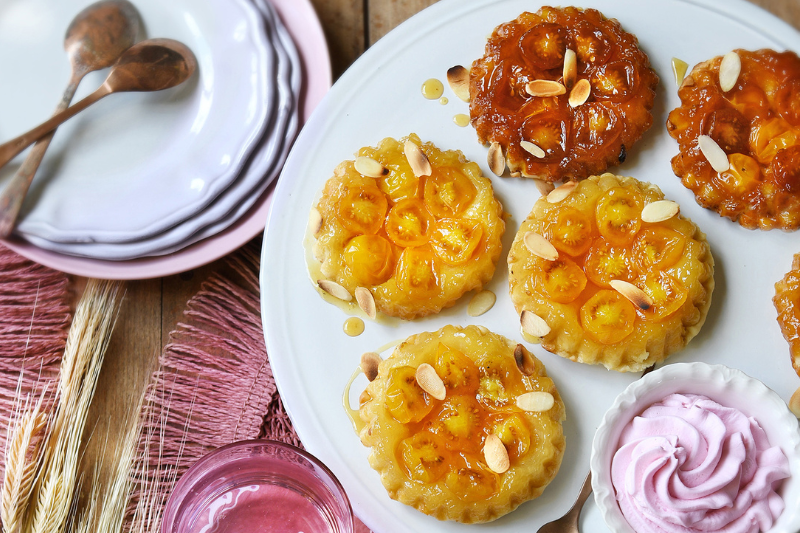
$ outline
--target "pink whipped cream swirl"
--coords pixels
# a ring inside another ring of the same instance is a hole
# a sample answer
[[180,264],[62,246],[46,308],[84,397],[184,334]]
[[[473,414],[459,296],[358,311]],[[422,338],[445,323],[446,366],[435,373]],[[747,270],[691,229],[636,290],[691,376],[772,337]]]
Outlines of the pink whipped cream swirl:
[[620,508],[627,521],[636,533],[688,533],[701,532],[756,533],[768,530],[784,509],[784,501],[775,491],[780,482],[790,475],[788,460],[779,447],[770,444],[764,431],[756,421],[737,410],[723,406],[704,396],[685,394],[672,394],[660,402],[653,404],[624,428],[612,463],[611,476]]

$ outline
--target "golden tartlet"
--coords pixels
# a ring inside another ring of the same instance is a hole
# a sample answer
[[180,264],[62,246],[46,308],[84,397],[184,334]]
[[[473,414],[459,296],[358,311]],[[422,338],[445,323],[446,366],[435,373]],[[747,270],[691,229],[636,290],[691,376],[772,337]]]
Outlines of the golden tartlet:
[[[723,90],[720,80],[720,66],[724,57],[717,57],[697,65],[684,80],[679,90],[681,105],[669,114],[667,128],[671,136],[678,141],[680,153],[672,159],[673,170],[685,186],[694,193],[699,204],[737,222],[745,228],[796,230],[800,224],[800,58],[793,52],[779,52],[765,49],[756,51],[735,50],[728,61],[741,63],[737,77],[728,79],[726,83],[734,82],[730,90]],[[720,149],[721,163],[713,167],[698,145],[699,136],[709,136]]]
[[[562,425],[565,409],[554,383],[547,375],[543,364],[522,346],[478,326],[446,326],[436,332],[413,335],[396,348],[392,356],[380,363],[377,377],[368,385],[361,398],[360,417],[366,423],[360,433],[361,443],[371,448],[369,459],[371,467],[380,473],[381,480],[390,497],[438,519],[472,523],[491,521],[511,511],[523,502],[538,497],[559,470],[565,447]],[[416,370],[423,364],[431,365],[444,385],[445,398],[439,401],[420,387],[415,378]],[[505,472],[497,473],[487,450],[487,439],[497,442],[498,437],[508,461]],[[533,411],[526,411],[516,405],[523,394],[547,399]]]
[[[578,183],[569,195],[561,201],[551,203],[560,187],[548,196],[539,199],[517,233],[508,258],[511,297],[518,313],[529,312],[543,319],[550,331],[540,337],[544,348],[563,357],[583,363],[600,364],[617,371],[640,371],[681,349],[700,331],[710,305],[713,288],[713,259],[705,236],[691,220],[676,214],[658,222],[643,222],[644,207],[664,199],[657,186],[630,178],[604,174]],[[558,253],[555,260],[544,259],[534,239],[538,235],[546,246]],[[666,207],[676,213],[678,204],[662,202],[652,207]]]
[[775,294],[773,301],[778,313],[777,319],[784,337],[789,344],[792,366],[800,377],[800,254],[795,254],[791,269],[782,280],[775,284]]
[[[542,7],[537,13],[522,13],[516,20],[498,26],[488,40],[484,56],[473,62],[470,73],[470,116],[481,143],[499,143],[512,174],[552,181],[579,179],[600,173],[624,160],[631,147],[652,124],[652,110],[658,78],[651,68],[648,57],[639,47],[635,36],[624,31],[617,22],[592,9]],[[525,147],[524,142],[533,143],[540,151],[535,155]],[[574,69],[564,65],[566,56],[576,59]]]
[[[315,210],[318,216],[313,251],[323,278],[336,282],[352,295],[359,286],[369,290],[373,297],[377,310],[387,315],[408,319],[429,315],[451,305],[467,291],[480,288],[492,278],[502,248],[501,239],[505,228],[502,206],[495,198],[490,180],[482,175],[478,165],[465,159],[460,151],[442,150],[412,134],[399,141],[391,138],[383,139],[376,148],[367,147],[359,149],[356,161],[343,161],[326,184]],[[407,143],[419,148],[429,162],[430,172],[426,175],[416,175],[406,157]],[[357,170],[357,163],[367,163],[368,173],[378,175],[373,178]]]

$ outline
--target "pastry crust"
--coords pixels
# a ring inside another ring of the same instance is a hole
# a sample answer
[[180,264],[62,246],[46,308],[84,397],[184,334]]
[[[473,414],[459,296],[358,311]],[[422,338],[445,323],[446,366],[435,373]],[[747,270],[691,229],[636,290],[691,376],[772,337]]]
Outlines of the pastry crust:
[[[512,175],[537,178],[551,182],[567,179],[580,179],[599,173],[623,161],[631,147],[652,124],[652,110],[658,78],[651,68],[648,57],[639,47],[635,36],[622,30],[618,22],[593,9],[543,7],[535,13],[525,12],[513,21],[499,25],[489,38],[484,56],[473,63],[470,74],[470,114],[480,142],[487,144],[496,142],[501,146]],[[553,96],[532,96],[525,86],[535,80],[547,80],[560,83],[565,93]],[[585,103],[574,106],[570,102],[571,89],[580,82],[591,84],[591,91]],[[575,85],[563,78],[566,49],[575,52],[577,75]],[[543,157],[536,157],[519,144],[523,141],[531,142],[545,151]]]
[[[684,80],[679,90],[681,105],[669,114],[667,128],[671,136],[678,141],[680,153],[672,159],[673,171],[694,194],[699,204],[737,222],[745,228],[796,230],[800,224],[800,58],[793,52],[780,52],[765,49],[757,51],[734,50],[741,64],[741,70],[732,89],[724,92],[720,85],[719,74],[722,57],[716,57],[697,65]],[[714,169],[698,147],[697,140],[700,135],[709,135],[728,156],[730,169],[719,172]]]
[[[679,215],[657,223],[641,222],[640,215],[644,205],[663,199],[663,194],[657,186],[630,178],[606,174],[583,181],[563,201],[553,204],[544,197],[539,199],[517,233],[508,258],[511,297],[518,313],[527,310],[543,318],[551,329],[541,340],[542,346],[549,351],[577,362],[602,365],[616,371],[640,371],[681,349],[698,333],[707,315],[714,286],[713,271],[714,262],[705,236],[692,221]],[[523,240],[530,231],[544,236],[559,248],[559,260],[549,262],[531,253]],[[624,280],[643,290],[655,304],[648,310],[638,308],[612,288],[611,280]],[[608,213],[622,217],[618,231],[627,231],[627,235],[607,234]],[[613,197],[629,198],[628,204],[607,203]],[[601,223],[607,235],[600,235]],[[610,303],[606,308],[591,306]]]
[[[380,473],[381,480],[390,497],[438,519],[472,523],[491,521],[511,511],[523,502],[539,496],[557,473],[564,453],[565,443],[562,426],[565,415],[564,405],[553,382],[547,375],[543,364],[521,346],[480,326],[446,326],[436,332],[413,335],[395,349],[391,357],[381,362],[377,378],[368,385],[362,397],[360,417],[366,424],[360,434],[362,444],[371,448],[369,458],[370,466]],[[388,406],[387,398],[396,396],[392,384],[396,372],[419,367],[423,362],[432,365],[445,383],[447,395],[441,402],[418,390],[432,406],[419,408],[423,417],[402,424]],[[510,457],[510,468],[500,475],[491,471],[484,460],[483,449],[486,438],[491,432],[499,436]],[[433,474],[413,469],[406,460],[407,443],[431,438],[433,450],[427,459]],[[554,406],[543,412],[525,412],[514,404],[516,396],[531,391],[551,393]],[[444,370],[441,362],[442,352],[457,351],[472,362],[455,364],[455,373]],[[514,350],[525,350],[529,375],[522,374],[515,361]],[[450,408],[460,405],[469,407],[456,412],[474,421],[463,426]]]
[[800,377],[800,253],[794,255],[791,271],[785,275],[783,279],[775,284],[775,294],[773,301],[778,313],[777,319],[784,337],[789,344],[791,361],[795,371]]
[[[325,185],[321,198],[315,208],[321,217],[320,227],[315,236],[313,251],[323,278],[335,281],[354,294],[357,287],[364,287],[372,293],[378,311],[390,316],[410,319],[435,313],[454,304],[465,292],[480,288],[491,279],[502,249],[501,239],[505,228],[502,205],[495,198],[490,180],[483,176],[477,164],[467,161],[460,151],[440,150],[430,143],[422,143],[416,134],[400,140],[389,138],[382,140],[376,148],[368,147],[360,149],[356,156],[369,158],[382,164],[387,173],[378,177],[369,177],[356,170],[354,161],[343,161]],[[431,175],[416,177],[403,151],[406,140],[420,147],[430,161]]]

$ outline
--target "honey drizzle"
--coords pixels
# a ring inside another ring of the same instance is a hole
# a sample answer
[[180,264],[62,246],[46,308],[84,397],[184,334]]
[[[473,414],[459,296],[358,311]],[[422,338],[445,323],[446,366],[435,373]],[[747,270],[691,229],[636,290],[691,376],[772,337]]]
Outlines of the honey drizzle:
[[353,337],[360,335],[364,332],[365,326],[363,320],[357,317],[351,317],[344,321],[343,330],[348,336]]
[[672,68],[675,80],[677,86],[680,87],[685,77],[688,68],[688,64],[682,60],[674,57],[672,59]]
[[439,80],[434,78],[430,78],[424,82],[421,88],[422,94],[426,99],[433,100],[438,99],[442,96],[444,89],[443,83]]
[[469,125],[469,116],[465,114],[458,114],[453,117],[453,119],[454,123],[460,127],[465,127]]
[[342,399],[342,404],[346,414],[351,422],[354,430],[357,435],[362,431],[366,424],[359,416],[359,411],[350,407],[350,392],[352,384],[361,372],[360,366],[355,369],[345,387]]

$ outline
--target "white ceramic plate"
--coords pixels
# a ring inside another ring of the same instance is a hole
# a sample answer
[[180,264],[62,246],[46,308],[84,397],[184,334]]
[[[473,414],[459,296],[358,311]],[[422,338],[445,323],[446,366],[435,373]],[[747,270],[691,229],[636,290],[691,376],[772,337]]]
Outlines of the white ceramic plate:
[[277,99],[276,112],[250,161],[245,164],[241,175],[204,210],[167,231],[139,241],[116,243],[95,242],[91,243],[62,243],[40,238],[34,235],[23,235],[29,242],[43,249],[74,256],[119,261],[172,253],[224,230],[246,213],[279,173],[297,131],[299,117],[298,98],[300,93],[302,77],[300,59],[294,44],[273,8],[263,0],[255,0],[266,21],[269,38],[277,56],[277,66],[274,82],[277,88]]
[[[508,296],[508,277],[504,259],[487,287],[498,295],[496,306],[485,315],[472,319],[466,312],[469,295],[438,316],[392,326],[367,321],[366,331],[360,337],[348,338],[342,330],[345,314],[319,297],[307,274],[302,244],[310,207],[337,164],[365,145],[374,145],[385,136],[399,137],[413,132],[445,149],[460,149],[489,175],[485,148],[477,143],[473,129],[456,127],[452,116],[469,111],[447,88],[448,105],[423,99],[419,87],[429,78],[444,79],[446,70],[455,64],[467,65],[482,55],[486,37],[496,25],[540,6],[525,0],[443,0],[406,22],[371,48],[341,77],[298,137],[277,186],[264,241],[261,278],[263,323],[273,370],[283,400],[305,446],[332,469],[346,488],[357,514],[375,532],[468,531],[466,525],[441,523],[389,498],[367,460],[368,450],[362,446],[341,406],[342,391],[361,354],[418,332],[435,330],[446,324],[479,324],[521,343],[518,318]],[[667,0],[643,3],[638,0],[586,0],[582,5],[599,9],[637,35],[662,79],[654,112],[654,126],[632,150],[618,173],[657,183],[707,235],[717,263],[714,299],[703,330],[684,351],[672,357],[669,362],[703,361],[733,366],[766,383],[786,400],[800,384],[789,363],[788,348],[779,331],[771,301],[774,283],[790,268],[792,254],[800,249],[797,234],[749,231],[697,205],[691,192],[671,172],[670,160],[678,148],[664,128],[667,112],[679,103],[671,71],[671,57],[679,57],[692,64],[735,48],[800,48],[800,36],[793,28],[742,0],[724,2]],[[574,363],[530,345],[558,386],[567,408],[566,451],[560,472],[541,497],[481,529],[485,531],[536,531],[540,525],[563,514],[571,505],[588,470],[592,435],[617,394],[638,377]],[[539,195],[532,181],[492,178],[497,195],[510,215],[504,240],[506,253],[515,233]],[[581,527],[584,533],[608,531],[594,506],[585,508]],[[365,381],[358,381],[353,390],[355,401]]]
[[[139,239],[156,234],[197,213],[229,186],[258,142],[275,107],[274,54],[268,43],[261,15],[248,0],[210,0],[200,3],[189,0],[137,0],[148,37],[169,37],[185,42],[198,58],[198,74],[180,87],[161,92],[111,95],[60,128],[32,185],[19,226],[20,232],[63,242],[119,242]],[[0,84],[0,138],[11,138],[49,117],[68,79],[68,65],[61,40],[71,18],[92,0],[17,0],[0,4],[0,66],[5,76],[18,82]],[[81,84],[75,101],[100,86],[106,72],[91,73]],[[22,154],[1,173],[7,177],[22,162]]]

